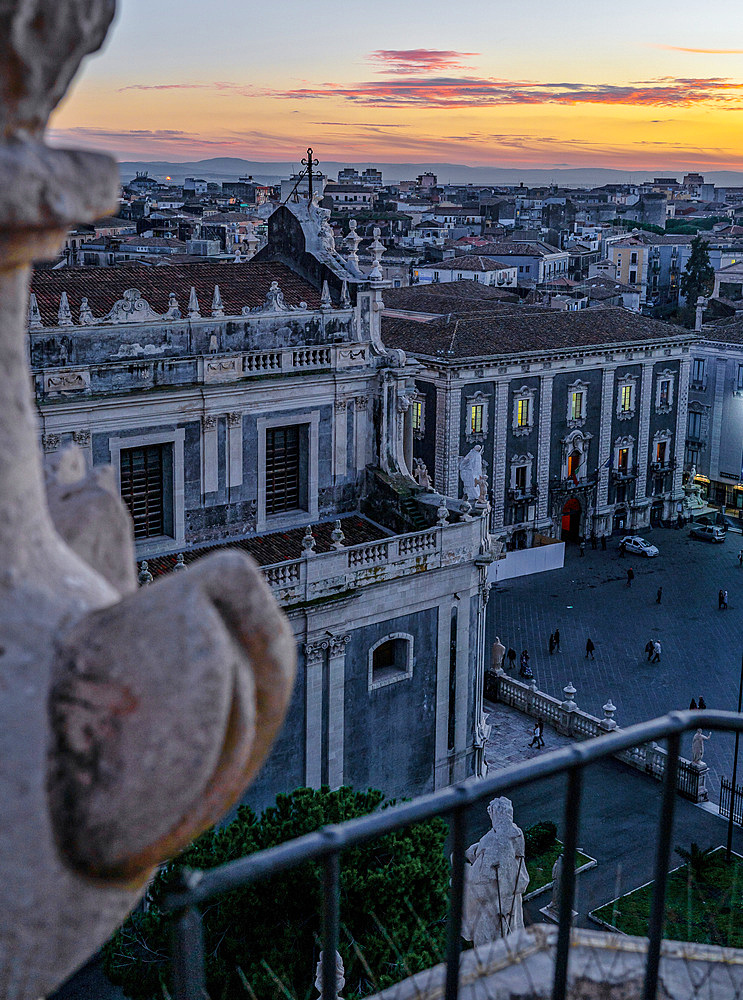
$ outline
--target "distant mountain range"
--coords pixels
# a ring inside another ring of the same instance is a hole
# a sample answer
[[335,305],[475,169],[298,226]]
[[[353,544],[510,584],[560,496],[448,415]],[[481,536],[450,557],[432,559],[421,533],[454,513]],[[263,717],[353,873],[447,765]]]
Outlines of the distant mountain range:
[[[597,186],[609,183],[639,182],[649,180],[656,176],[676,176],[680,181],[685,171],[661,170],[628,171],[608,168],[527,168],[473,167],[461,164],[428,162],[406,163],[323,161],[318,168],[331,177],[335,177],[340,168],[352,166],[359,170],[372,166],[381,169],[386,183],[414,178],[425,171],[434,171],[440,183],[487,185],[509,185],[523,183],[531,186],[553,183],[563,186]],[[177,184],[190,175],[214,181],[231,180],[250,174],[259,183],[273,183],[297,170],[299,163],[253,161],[230,157],[216,157],[192,162],[144,161],[124,161],[118,164],[123,181],[133,178],[137,171],[145,171],[160,181],[170,177]],[[743,186],[743,171],[711,171],[704,173],[705,180],[718,186]]]

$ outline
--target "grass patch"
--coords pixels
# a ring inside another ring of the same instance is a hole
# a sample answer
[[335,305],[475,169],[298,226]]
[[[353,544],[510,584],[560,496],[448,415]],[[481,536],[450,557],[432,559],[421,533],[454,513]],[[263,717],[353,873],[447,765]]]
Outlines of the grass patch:
[[[533,893],[552,881],[552,869],[557,859],[563,851],[563,844],[556,840],[552,845],[533,857],[527,857],[526,865],[530,880],[526,892]],[[590,863],[592,859],[581,852],[576,850],[575,857],[575,867],[576,871],[584,865]]]
[[[713,852],[701,871],[686,863],[668,875],[664,937],[668,939],[739,948],[743,947],[743,858],[734,855],[729,866],[725,861],[725,850],[719,847]],[[628,935],[647,936],[650,909],[654,883],[651,882],[593,911],[595,916]]]

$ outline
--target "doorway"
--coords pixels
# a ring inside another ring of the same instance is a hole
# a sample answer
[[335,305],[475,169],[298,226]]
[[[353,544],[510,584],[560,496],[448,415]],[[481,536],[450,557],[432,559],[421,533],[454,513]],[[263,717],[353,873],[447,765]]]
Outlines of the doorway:
[[582,508],[578,499],[574,497],[568,499],[563,508],[561,520],[561,539],[564,541],[569,541],[578,542],[580,535],[580,525]]

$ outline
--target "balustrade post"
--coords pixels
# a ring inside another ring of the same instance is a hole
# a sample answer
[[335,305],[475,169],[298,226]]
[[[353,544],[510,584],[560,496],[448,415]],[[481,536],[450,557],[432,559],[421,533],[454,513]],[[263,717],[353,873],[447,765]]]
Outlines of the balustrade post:
[[564,735],[574,736],[574,713],[577,711],[578,707],[574,699],[575,694],[578,693],[570,680],[567,685],[563,688],[565,698],[561,705],[564,715],[562,721],[564,728]]

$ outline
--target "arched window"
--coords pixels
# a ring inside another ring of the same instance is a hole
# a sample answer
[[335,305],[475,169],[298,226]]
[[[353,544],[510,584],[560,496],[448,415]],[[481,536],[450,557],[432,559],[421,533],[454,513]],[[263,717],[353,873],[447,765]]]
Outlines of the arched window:
[[413,667],[413,636],[406,633],[393,633],[386,636],[373,645],[369,651],[369,660],[368,665],[370,690],[412,677]]

